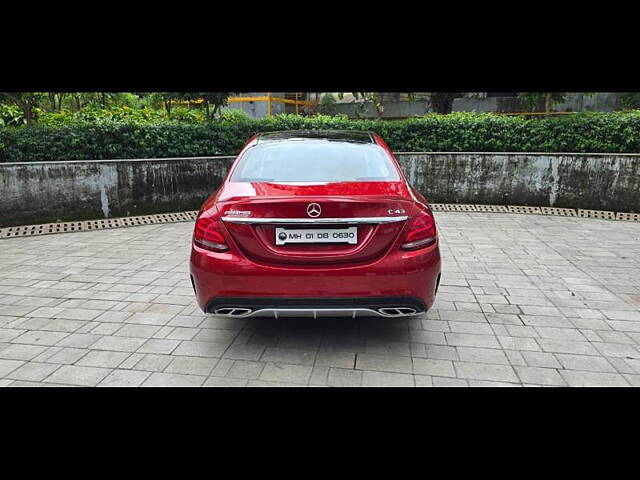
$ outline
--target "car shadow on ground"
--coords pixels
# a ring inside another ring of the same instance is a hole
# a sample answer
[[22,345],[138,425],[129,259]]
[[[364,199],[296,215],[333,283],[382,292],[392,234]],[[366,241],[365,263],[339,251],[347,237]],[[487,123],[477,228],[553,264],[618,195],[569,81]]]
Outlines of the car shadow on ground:
[[382,319],[373,317],[351,318],[296,318],[292,317],[279,319],[265,318],[256,318],[248,320],[242,330],[247,345],[261,345],[272,347],[298,348],[307,350],[318,349],[364,351],[370,344],[395,344],[399,342],[408,344],[410,340],[410,322],[422,317],[414,317],[414,320],[405,319]]

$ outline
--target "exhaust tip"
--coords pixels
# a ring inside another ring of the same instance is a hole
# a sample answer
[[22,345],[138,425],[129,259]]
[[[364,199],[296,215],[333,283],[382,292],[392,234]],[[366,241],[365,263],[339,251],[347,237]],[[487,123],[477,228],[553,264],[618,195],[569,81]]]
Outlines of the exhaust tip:
[[222,308],[216,309],[213,313],[217,315],[237,317],[244,316],[250,314],[253,310],[249,308],[235,307],[226,307]]
[[384,307],[378,309],[378,312],[384,315],[389,316],[394,316],[392,317],[410,315],[417,313],[416,309],[409,307]]

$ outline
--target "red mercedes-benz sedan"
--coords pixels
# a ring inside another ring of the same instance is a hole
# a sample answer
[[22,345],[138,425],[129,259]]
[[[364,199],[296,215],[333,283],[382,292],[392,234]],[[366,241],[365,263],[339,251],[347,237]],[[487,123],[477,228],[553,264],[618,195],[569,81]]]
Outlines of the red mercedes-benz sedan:
[[257,316],[281,317],[286,316],[373,316],[393,318],[421,314],[432,306],[439,283],[441,267],[438,236],[433,214],[426,200],[409,185],[390,149],[378,135],[370,132],[317,130],[262,133],[251,138],[237,157],[220,188],[203,204],[197,218],[193,237],[190,267],[191,277],[199,306],[207,313],[243,318]]

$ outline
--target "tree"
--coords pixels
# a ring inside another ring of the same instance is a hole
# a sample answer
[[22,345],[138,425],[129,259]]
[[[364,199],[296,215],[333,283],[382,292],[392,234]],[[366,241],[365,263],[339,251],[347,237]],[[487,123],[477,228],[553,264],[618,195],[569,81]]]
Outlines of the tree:
[[551,112],[554,105],[565,101],[567,93],[565,92],[524,92],[518,93],[518,97],[522,100],[530,111],[534,111],[542,109],[545,112]]
[[62,110],[63,100],[70,94],[66,92],[48,92],[47,95],[49,103],[48,108],[45,109],[51,112],[59,112]]
[[461,92],[430,92],[429,95],[429,99],[432,107],[435,112],[439,114],[448,114],[452,112],[452,108],[454,99],[462,97],[465,94]]
[[319,113],[326,115],[335,115],[336,111],[336,107],[337,103],[334,97],[331,93],[327,93],[323,95],[319,104],[318,109]]
[[40,103],[45,97],[45,93],[35,92],[0,92],[0,99],[4,100],[7,103],[17,105],[22,110],[26,123],[27,127],[31,127],[33,123],[34,113],[34,108],[38,107]]
[[167,107],[167,111],[170,115],[170,105],[172,100],[181,100],[190,102],[202,100],[205,108],[207,120],[211,121],[223,106],[227,105],[229,96],[237,94],[237,92],[190,92],[186,93],[180,92],[168,92],[163,94],[165,101],[165,106]]
[[[372,105],[376,111],[378,118],[381,118],[384,108],[383,102],[384,94],[380,92],[351,92],[355,100],[363,99],[362,105],[358,109],[360,112],[364,110],[364,106],[368,105]],[[344,97],[344,92],[339,92],[338,96],[341,101]]]
[[626,109],[640,109],[640,92],[626,92],[624,93],[620,93],[618,97],[620,104]]
[[[413,101],[417,95],[426,96],[431,105],[432,109],[439,114],[446,114],[451,113],[454,99],[464,96],[464,92],[432,92],[419,94],[414,92],[405,92],[408,100]],[[384,111],[384,93],[380,92],[360,92],[358,93],[353,93],[354,99],[362,99],[364,104],[370,104],[376,109],[379,119]],[[339,99],[343,98],[344,93],[339,93]]]
[[[518,97],[523,100],[529,110],[533,111],[542,109],[546,113],[552,112],[554,106],[567,100],[568,92],[524,92],[518,93]],[[595,92],[586,92],[582,94],[588,98],[596,94]]]

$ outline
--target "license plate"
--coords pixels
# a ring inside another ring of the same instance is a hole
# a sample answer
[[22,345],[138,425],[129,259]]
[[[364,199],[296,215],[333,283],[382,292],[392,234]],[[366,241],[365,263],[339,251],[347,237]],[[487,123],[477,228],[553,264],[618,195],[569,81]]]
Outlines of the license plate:
[[338,243],[357,244],[357,226],[337,229],[297,229],[275,228],[275,235],[276,245],[282,245],[296,243]]

